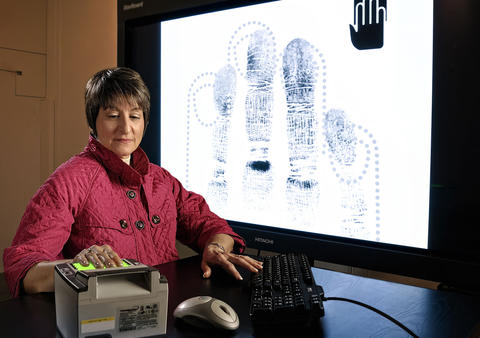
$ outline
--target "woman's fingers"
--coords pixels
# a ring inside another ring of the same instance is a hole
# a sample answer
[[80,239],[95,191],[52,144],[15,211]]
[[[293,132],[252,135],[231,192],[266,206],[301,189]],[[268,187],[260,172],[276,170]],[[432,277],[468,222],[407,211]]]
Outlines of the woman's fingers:
[[[99,257],[100,253],[100,247],[99,247],[95,245],[83,251],[82,250],[83,254],[87,262],[86,266],[90,263],[92,263],[97,269],[99,268],[103,268],[104,266],[103,262],[101,261]],[[86,264],[81,263],[84,265]]]
[[228,254],[228,260],[236,265],[240,266],[252,272],[256,273],[263,268],[262,263],[248,256],[233,254],[229,253],[231,254]]
[[262,262],[256,260],[248,256],[241,255],[230,253],[226,253],[221,250],[211,247],[213,248],[207,248],[204,252],[204,256],[201,265],[204,275],[203,273],[204,278],[210,278],[211,272],[210,265],[217,265],[221,267],[233,276],[238,280],[242,280],[243,279],[241,275],[236,268],[236,266],[240,266],[254,273],[255,273],[262,269]]
[[106,253],[111,261],[112,261],[114,265],[113,266],[121,267],[122,265],[122,260],[115,251],[111,250],[109,251],[106,252]]
[[211,269],[209,265],[204,261],[206,260],[202,260],[201,264],[201,268],[203,272],[203,278],[209,278],[211,275]]
[[89,248],[82,250],[73,260],[73,262],[79,262],[84,266],[88,266],[91,262],[96,268],[111,267],[122,267],[122,261],[116,252],[108,245],[96,246],[98,245],[94,245]]
[[122,261],[121,259],[115,251],[108,245],[104,245],[100,248],[102,248],[102,255],[100,256],[104,257],[106,264],[108,264],[104,266],[111,267],[121,267],[122,265]]
[[226,253],[222,250],[216,247],[210,246],[204,250],[203,258],[201,263],[201,267],[203,271],[203,277],[208,279],[211,275],[211,270],[210,266],[216,265],[221,267],[235,277],[236,279],[241,280],[242,278],[240,274],[232,263],[228,261]]
[[86,254],[88,249],[84,249],[74,257],[73,262],[75,263],[79,263],[84,266],[88,266],[90,262],[89,261]]
[[217,265],[221,266],[221,267],[233,276],[238,280],[243,280],[243,278],[236,268],[234,264],[230,261],[229,256],[229,254],[222,253],[218,255],[217,256]]

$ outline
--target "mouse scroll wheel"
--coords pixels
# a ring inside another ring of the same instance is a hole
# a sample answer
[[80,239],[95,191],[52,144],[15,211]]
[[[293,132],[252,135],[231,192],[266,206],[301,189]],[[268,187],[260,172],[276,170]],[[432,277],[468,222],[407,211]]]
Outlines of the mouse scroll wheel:
[[212,311],[220,318],[228,322],[234,322],[236,319],[236,315],[234,311],[233,311],[227,306],[222,302],[218,301],[214,301],[211,305]]

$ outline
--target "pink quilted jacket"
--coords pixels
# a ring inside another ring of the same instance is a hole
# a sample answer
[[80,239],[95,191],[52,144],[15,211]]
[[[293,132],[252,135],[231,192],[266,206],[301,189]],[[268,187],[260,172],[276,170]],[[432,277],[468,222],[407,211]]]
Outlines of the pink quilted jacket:
[[139,148],[132,155],[133,166],[129,166],[91,136],[89,143],[83,152],[61,165],[38,190],[27,207],[11,246],[4,251],[4,263],[6,279],[13,297],[19,295],[21,281],[27,271],[36,263],[74,257],[78,252],[95,244],[99,245],[108,244],[123,258],[132,258],[148,265],[155,265],[179,259],[175,244],[176,238],[198,251],[202,249],[212,235],[219,233],[231,234],[236,242],[236,247],[243,251],[244,242],[228,225],[225,221],[211,212],[204,199],[199,195],[188,191],[166,170],[149,162],[145,153]]

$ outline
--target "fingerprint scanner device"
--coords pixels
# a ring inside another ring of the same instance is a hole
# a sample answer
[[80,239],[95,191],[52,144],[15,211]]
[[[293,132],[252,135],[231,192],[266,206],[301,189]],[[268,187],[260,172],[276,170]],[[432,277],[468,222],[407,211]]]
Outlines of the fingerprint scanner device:
[[58,329],[63,337],[136,337],[165,336],[167,327],[168,283],[166,277],[160,274],[158,270],[130,259],[124,259],[122,267],[95,269],[93,265],[85,267],[78,263],[64,263],[56,265],[54,274],[56,321]]

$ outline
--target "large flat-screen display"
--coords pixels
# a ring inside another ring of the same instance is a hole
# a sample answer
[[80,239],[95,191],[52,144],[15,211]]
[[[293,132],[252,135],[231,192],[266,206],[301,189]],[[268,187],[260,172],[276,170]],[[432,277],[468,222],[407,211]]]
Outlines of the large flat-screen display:
[[[176,175],[188,189],[201,193],[215,212],[227,219],[246,223],[425,248],[428,241],[432,83],[433,1],[390,1],[387,9],[385,1],[359,2],[354,8],[351,1],[294,0],[273,2],[164,21],[160,23],[161,136],[160,141],[161,165]],[[378,39],[371,47],[362,48],[372,37]],[[370,32],[377,29],[384,31],[374,35]]]
[[[152,160],[170,171],[188,189],[202,194],[212,210],[229,221],[235,230],[247,238],[249,246],[276,251],[304,251],[314,258],[455,283],[461,276],[441,279],[446,260],[464,273],[464,266],[479,269],[479,250],[471,247],[466,235],[455,232],[475,228],[470,224],[456,225],[451,222],[474,222],[467,215],[459,221],[441,209],[449,206],[456,214],[468,203],[463,180],[454,176],[465,174],[449,162],[455,159],[445,146],[445,137],[467,138],[469,126],[463,122],[445,122],[459,111],[444,111],[444,104],[462,105],[461,94],[445,89],[449,98],[440,97],[444,80],[458,82],[443,64],[446,38],[440,37],[440,31],[455,28],[465,35],[457,23],[440,19],[449,6],[433,0],[362,0],[340,1],[314,0],[284,0],[262,2],[242,1],[236,2],[200,1],[196,3],[154,4],[148,1],[135,2],[119,1],[119,63],[139,70],[152,91],[152,120],[142,145]],[[460,249],[448,242],[447,237],[460,239]],[[423,270],[425,264],[435,266],[436,272]],[[443,132],[456,125],[467,129]],[[461,112],[455,119],[463,120],[469,112]],[[472,155],[471,151],[460,149],[459,154]],[[460,6],[472,5],[473,1],[463,1]]]

